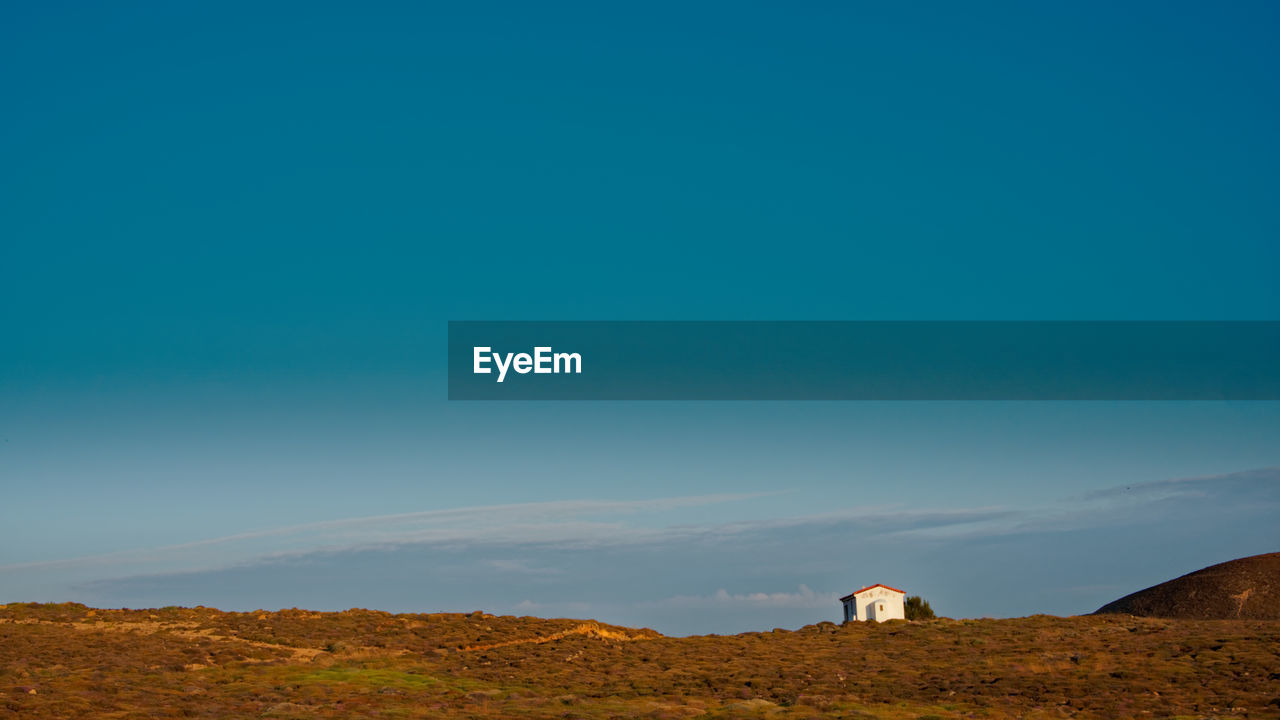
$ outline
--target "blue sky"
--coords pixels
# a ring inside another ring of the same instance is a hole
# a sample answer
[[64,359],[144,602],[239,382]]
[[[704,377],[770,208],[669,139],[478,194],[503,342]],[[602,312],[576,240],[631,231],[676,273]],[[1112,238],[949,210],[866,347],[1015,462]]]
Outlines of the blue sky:
[[684,633],[757,629],[839,617],[830,595],[880,581],[923,593],[946,615],[1086,612],[1121,594],[1219,560],[1275,549],[1280,538],[1265,512],[1279,502],[1280,408],[1272,403],[450,403],[444,399],[445,322],[457,319],[1280,319],[1279,95],[1273,3],[1031,6],[678,4],[431,7],[415,5],[49,4],[12,11],[0,34],[0,434],[0,602],[33,599],[113,604],[495,611],[590,616]]

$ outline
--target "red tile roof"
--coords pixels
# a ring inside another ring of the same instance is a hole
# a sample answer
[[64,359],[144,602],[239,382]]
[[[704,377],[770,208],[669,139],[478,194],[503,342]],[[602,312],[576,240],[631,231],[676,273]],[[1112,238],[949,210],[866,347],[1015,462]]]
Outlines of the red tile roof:
[[885,585],[877,583],[873,585],[865,587],[839,599],[842,601],[847,600],[867,591],[879,587],[885,588],[885,589],[905,595],[905,591],[901,590]]

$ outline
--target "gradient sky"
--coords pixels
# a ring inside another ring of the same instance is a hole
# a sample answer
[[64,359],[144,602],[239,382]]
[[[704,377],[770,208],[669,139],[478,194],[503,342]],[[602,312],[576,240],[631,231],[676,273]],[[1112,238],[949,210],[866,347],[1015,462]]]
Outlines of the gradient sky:
[[1122,594],[1223,559],[1280,549],[1280,403],[450,403],[445,400],[445,322],[451,319],[1191,319],[1280,319],[1280,86],[1275,3],[994,3],[956,4],[489,4],[449,8],[418,4],[41,3],[7,10],[0,43],[0,601],[73,600],[102,605],[468,610],[596,617],[677,633],[738,631],[840,618],[835,596],[878,581],[923,594],[945,615],[968,616],[1087,612]]

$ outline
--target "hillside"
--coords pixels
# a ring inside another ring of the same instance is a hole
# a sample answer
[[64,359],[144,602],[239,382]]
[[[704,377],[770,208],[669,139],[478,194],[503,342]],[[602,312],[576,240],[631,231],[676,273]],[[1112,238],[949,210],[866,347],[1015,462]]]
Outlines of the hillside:
[[812,718],[816,717],[951,718],[1195,716],[1275,717],[1279,711],[1280,623],[1256,621],[1176,621],[1110,616],[813,625],[794,631],[679,638],[587,621],[467,614],[396,615],[366,610],[326,613],[300,611],[229,613],[210,609],[96,610],[80,605],[0,605],[0,717],[45,718],[101,717],[308,718],[354,717],[455,718]]
[[1097,610],[1096,614],[1124,614],[1147,617],[1186,619],[1233,619],[1280,620],[1280,553],[1268,553],[1234,560],[1211,566],[1131,594],[1110,603]]

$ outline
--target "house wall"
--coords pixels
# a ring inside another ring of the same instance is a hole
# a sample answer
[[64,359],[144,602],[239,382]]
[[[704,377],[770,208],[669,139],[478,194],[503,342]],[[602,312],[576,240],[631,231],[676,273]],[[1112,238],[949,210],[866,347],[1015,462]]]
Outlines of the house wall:
[[882,621],[894,619],[905,619],[904,595],[878,586],[854,598],[856,606],[858,620],[869,620]]

